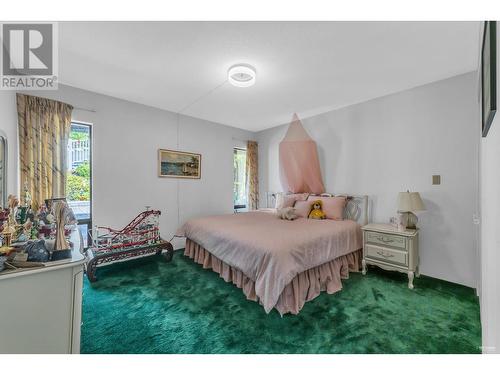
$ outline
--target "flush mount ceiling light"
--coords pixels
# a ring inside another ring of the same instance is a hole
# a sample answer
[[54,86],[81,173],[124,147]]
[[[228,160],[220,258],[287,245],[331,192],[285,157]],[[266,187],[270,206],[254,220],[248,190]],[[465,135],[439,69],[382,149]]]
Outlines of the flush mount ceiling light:
[[246,64],[236,64],[229,68],[228,73],[228,80],[233,86],[240,87],[249,87],[254,85],[256,80],[256,72],[255,68],[250,65]]

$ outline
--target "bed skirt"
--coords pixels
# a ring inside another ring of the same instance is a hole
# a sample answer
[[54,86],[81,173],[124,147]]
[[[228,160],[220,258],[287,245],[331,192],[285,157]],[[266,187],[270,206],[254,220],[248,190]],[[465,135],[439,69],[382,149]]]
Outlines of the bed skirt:
[[[274,307],[282,315],[287,313],[298,314],[306,302],[316,298],[323,290],[330,294],[336,293],[342,289],[342,284],[341,279],[347,279],[349,276],[349,271],[359,272],[360,270],[362,255],[362,249],[356,251],[340,257],[316,267],[312,268],[297,275],[284,289],[279,298],[277,303]],[[259,302],[259,298],[255,292],[255,283],[241,271],[228,265],[213,255],[197,243],[187,238],[185,250],[184,254],[207,269],[211,269],[218,274],[227,282],[231,282],[243,291],[248,300]]]

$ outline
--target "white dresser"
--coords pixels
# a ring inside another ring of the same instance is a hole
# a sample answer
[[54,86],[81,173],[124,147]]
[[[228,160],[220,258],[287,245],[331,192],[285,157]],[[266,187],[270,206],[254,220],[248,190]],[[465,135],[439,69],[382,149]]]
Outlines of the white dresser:
[[80,353],[80,336],[84,256],[80,253],[81,239],[76,230],[71,239],[75,244],[72,259],[68,261],[49,262],[46,267],[31,269],[24,269],[0,272],[0,353]]
[[366,274],[366,265],[369,264],[375,265],[387,270],[392,270],[407,273],[409,282],[408,287],[413,290],[413,282],[414,276],[419,277],[418,229],[401,231],[389,224],[379,224],[371,223],[362,227],[363,233],[363,258],[362,262],[363,270],[363,274]]

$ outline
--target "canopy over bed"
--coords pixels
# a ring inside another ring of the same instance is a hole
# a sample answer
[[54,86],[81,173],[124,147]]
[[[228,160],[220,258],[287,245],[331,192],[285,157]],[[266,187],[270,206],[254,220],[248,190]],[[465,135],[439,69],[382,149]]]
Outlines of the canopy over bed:
[[294,193],[301,193],[303,192],[320,194],[324,192],[324,188],[317,151],[317,147],[315,141],[308,135],[296,113],[294,114],[292,120],[285,136],[279,146],[280,179],[284,191],[288,191]]

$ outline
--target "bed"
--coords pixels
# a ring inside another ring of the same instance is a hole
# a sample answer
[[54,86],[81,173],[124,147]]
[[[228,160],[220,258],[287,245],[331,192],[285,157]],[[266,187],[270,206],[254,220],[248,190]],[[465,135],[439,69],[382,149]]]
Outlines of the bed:
[[282,315],[287,313],[298,314],[306,302],[316,298],[323,290],[330,294],[339,291],[342,287],[341,279],[348,278],[350,271],[360,271],[362,240],[361,225],[367,224],[368,196],[354,196],[349,199],[344,212],[345,220],[314,220],[301,218],[291,221],[279,219],[272,208],[236,214],[204,217],[188,220],[177,233],[186,237],[185,255],[203,266],[216,272],[227,282],[231,282],[241,289],[248,299],[259,302],[268,314],[274,308]]

